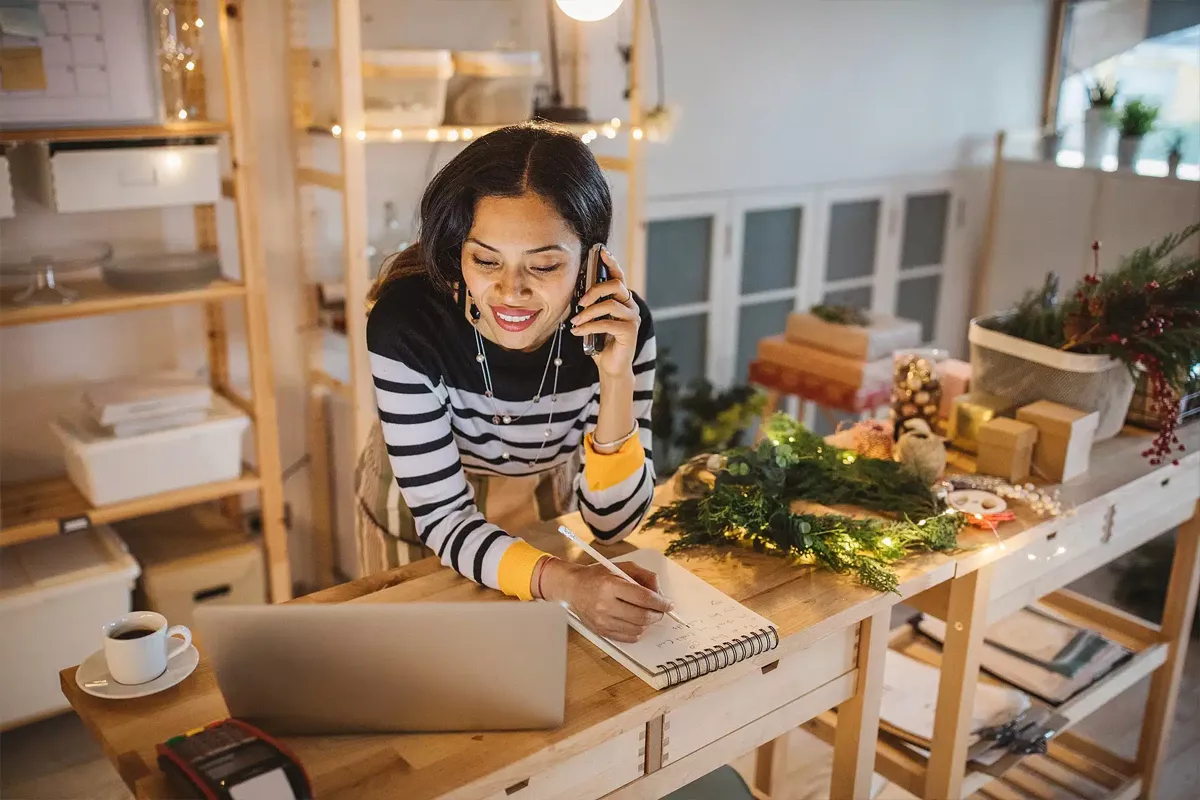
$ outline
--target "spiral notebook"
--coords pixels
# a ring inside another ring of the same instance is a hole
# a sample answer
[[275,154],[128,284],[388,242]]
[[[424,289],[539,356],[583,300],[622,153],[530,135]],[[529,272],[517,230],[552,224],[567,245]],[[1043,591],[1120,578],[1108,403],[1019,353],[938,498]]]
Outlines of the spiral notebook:
[[689,624],[682,625],[667,618],[652,626],[641,640],[635,643],[612,642],[586,628],[573,614],[567,619],[573,628],[644,681],[657,689],[663,689],[720,669],[775,648],[779,642],[778,631],[769,620],[745,607],[659,552],[652,550],[639,550],[613,559],[613,563],[632,562],[658,574],[661,592],[675,603],[675,612]]

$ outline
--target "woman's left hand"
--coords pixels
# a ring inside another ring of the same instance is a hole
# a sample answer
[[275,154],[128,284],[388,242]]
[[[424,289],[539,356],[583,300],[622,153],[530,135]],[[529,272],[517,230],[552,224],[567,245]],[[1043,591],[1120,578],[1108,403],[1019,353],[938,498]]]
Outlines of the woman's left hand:
[[595,285],[583,295],[579,302],[585,309],[571,318],[573,334],[581,337],[588,334],[607,334],[608,338],[603,350],[593,356],[602,377],[620,377],[632,374],[632,365],[636,352],[641,313],[626,284],[623,270],[608,250],[603,248],[600,255],[608,269],[609,280]]

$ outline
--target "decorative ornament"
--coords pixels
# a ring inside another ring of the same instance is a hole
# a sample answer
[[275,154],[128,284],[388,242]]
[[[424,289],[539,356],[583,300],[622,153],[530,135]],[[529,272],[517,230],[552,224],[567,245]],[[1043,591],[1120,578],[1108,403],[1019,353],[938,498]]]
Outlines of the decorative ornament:
[[911,418],[902,423],[902,431],[896,444],[894,455],[896,461],[900,462],[905,469],[920,478],[923,483],[930,485],[940,479],[945,469],[947,457],[944,440],[932,432],[928,423],[922,418]]
[[893,452],[893,440],[890,427],[877,420],[867,420],[855,424],[851,431],[855,451],[862,457],[887,460],[892,458]]
[[894,358],[894,373],[892,397],[892,420],[894,428],[894,435],[897,439],[903,430],[903,423],[914,418],[923,419],[932,432],[936,417],[941,395],[940,381],[936,372],[936,364],[945,358],[945,352],[931,349],[896,351]]

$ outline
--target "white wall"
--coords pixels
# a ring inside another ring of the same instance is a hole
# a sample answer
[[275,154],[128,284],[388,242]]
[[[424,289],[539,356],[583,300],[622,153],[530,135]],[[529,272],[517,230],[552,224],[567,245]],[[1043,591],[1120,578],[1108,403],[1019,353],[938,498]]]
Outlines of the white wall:
[[[816,0],[659,0],[665,58],[667,103],[682,105],[682,117],[670,145],[647,147],[647,192],[652,197],[874,179],[887,176],[942,172],[953,168],[965,136],[990,135],[1000,127],[1025,128],[1037,126],[1048,18],[1045,0],[855,0],[851,3]],[[655,102],[651,52],[646,47],[645,102]],[[593,35],[590,52],[595,72],[609,57]],[[593,92],[599,102],[617,94],[595,77]]]

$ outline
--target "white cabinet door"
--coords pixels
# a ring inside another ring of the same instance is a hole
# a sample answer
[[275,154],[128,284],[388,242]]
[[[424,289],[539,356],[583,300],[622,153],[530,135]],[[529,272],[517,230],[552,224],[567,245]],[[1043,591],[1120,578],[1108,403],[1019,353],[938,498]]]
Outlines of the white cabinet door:
[[732,201],[729,244],[730,261],[722,286],[721,297],[726,299],[727,314],[722,318],[722,334],[716,341],[721,353],[716,382],[721,385],[743,384],[747,379],[749,364],[756,356],[758,339],[783,333],[788,314],[803,306],[807,291],[806,280],[814,246],[816,195],[811,191],[782,191],[738,195]]
[[922,325],[923,340],[927,343],[948,348],[953,346],[961,328],[959,318],[963,313],[963,301],[955,288],[966,280],[959,231],[963,228],[965,212],[964,200],[957,195],[950,178],[937,178],[905,180],[893,187],[892,217],[888,267],[883,271],[894,286],[894,301],[888,311],[898,316],[919,321]]
[[678,369],[677,379],[682,386],[698,378],[715,379],[721,370],[723,356],[721,348],[714,345],[726,334],[725,319],[729,314],[721,302],[722,286],[729,260],[728,253],[729,201],[723,197],[680,200],[651,200],[646,203],[645,228],[646,301],[653,314],[660,360],[669,359]]
[[808,286],[812,289],[804,305],[819,303],[838,304],[889,313],[894,297],[894,280],[887,275],[894,267],[891,257],[894,237],[889,237],[889,228],[896,227],[891,212],[892,197],[889,184],[855,184],[824,187],[819,191],[817,208],[818,214],[815,250],[817,256]]

